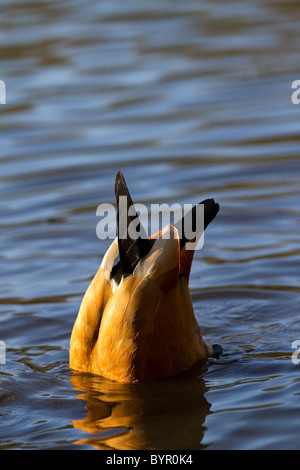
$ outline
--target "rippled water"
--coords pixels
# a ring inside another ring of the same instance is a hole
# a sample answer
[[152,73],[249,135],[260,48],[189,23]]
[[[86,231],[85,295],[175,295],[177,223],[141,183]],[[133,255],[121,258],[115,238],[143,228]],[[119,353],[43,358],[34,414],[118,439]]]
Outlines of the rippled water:
[[[297,2],[284,0],[209,2],[133,1],[40,1],[5,0],[1,3],[0,54],[0,79],[6,82],[6,105],[0,105],[1,233],[0,338],[6,345],[6,363],[0,365],[0,449],[300,449],[300,368],[291,361],[293,340],[300,340],[299,323],[300,297],[300,197],[300,108],[291,103],[291,83],[299,78],[299,30],[300,12]],[[69,337],[83,295],[110,242],[96,238],[96,208],[102,202],[114,202],[113,183],[116,170],[123,170],[136,203],[168,202],[193,203],[212,196],[221,204],[220,213],[207,231],[204,248],[196,253],[190,281],[194,310],[207,342],[223,344],[224,357],[208,360],[205,366],[176,378],[151,384],[129,385],[116,384],[105,379],[72,373],[68,366]]]

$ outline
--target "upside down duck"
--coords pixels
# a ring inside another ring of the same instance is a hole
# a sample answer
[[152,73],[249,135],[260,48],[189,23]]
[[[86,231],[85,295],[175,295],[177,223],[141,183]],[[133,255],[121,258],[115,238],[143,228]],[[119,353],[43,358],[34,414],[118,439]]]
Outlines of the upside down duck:
[[[96,274],[84,295],[73,329],[70,342],[70,368],[76,370],[100,375],[119,382],[136,382],[177,375],[213,353],[213,348],[203,340],[194,312],[188,285],[189,276],[194,252],[187,248],[188,240],[182,234],[177,223],[169,226],[148,239],[139,223],[141,237],[136,239],[117,237],[108,249]],[[118,213],[118,229],[121,220],[125,221],[127,228],[132,221],[139,222],[136,212],[133,216],[120,212],[120,196],[126,197],[129,207],[133,206],[131,198],[122,173],[118,171],[115,181],[115,191]],[[211,199],[200,202],[204,207],[204,230],[215,217],[220,206]]]

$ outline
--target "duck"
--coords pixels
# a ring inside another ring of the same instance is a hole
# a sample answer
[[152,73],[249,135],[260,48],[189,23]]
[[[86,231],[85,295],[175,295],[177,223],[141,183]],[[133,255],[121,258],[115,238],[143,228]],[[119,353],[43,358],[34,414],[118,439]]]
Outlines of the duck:
[[[124,176],[119,170],[115,177],[115,193],[117,209],[117,235],[106,252],[98,269],[84,295],[71,333],[69,355],[70,370],[98,375],[117,382],[128,383],[144,382],[176,376],[189,369],[198,362],[215,354],[215,346],[204,342],[194,311],[189,286],[189,279],[194,251],[189,244],[201,235],[219,211],[219,204],[212,199],[207,199],[194,206],[189,213],[176,223],[168,225],[155,234],[147,236],[136,211],[124,211],[120,205],[121,197],[126,198],[127,207],[134,207]],[[188,216],[193,220],[200,203],[204,208],[204,221],[201,232],[191,240],[187,239],[183,228]],[[126,237],[121,237],[119,232],[121,223],[128,228],[133,221],[139,229],[140,236],[132,238],[128,231]]]

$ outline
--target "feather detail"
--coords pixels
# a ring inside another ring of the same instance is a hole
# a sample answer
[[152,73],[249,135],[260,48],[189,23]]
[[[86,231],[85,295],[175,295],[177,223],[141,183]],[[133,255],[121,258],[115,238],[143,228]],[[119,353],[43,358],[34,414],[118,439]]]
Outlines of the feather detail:
[[[178,374],[212,353],[212,349],[203,339],[194,314],[188,283],[193,254],[193,250],[188,250],[186,244],[189,238],[180,237],[178,224],[166,227],[150,239],[136,240],[115,238],[104,257],[100,267],[84,296],[72,332],[70,344],[70,367],[76,370],[98,374],[120,382],[135,382],[154,379]],[[121,195],[125,196],[128,203],[133,205],[123,176],[119,171],[116,177],[115,191],[119,211],[119,199]],[[211,199],[204,201],[204,230],[216,215],[220,206]],[[133,219],[139,223],[136,215],[128,216],[121,213],[121,217],[126,217],[126,228]],[[114,264],[119,254],[119,263]],[[196,213],[192,209],[191,216]]]

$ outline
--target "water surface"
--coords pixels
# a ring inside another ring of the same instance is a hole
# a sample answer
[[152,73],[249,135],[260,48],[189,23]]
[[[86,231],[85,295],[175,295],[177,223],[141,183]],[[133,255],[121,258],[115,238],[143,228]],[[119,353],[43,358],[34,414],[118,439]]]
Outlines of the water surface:
[[[70,0],[35,2],[1,0],[0,79],[6,82],[6,105],[0,105],[1,227],[0,339],[6,344],[6,364],[0,364],[0,449],[300,449],[300,367],[291,362],[293,340],[300,340],[299,323],[300,299],[300,209],[300,108],[291,103],[291,83],[299,78],[299,31],[300,11],[296,1],[221,1],[173,3],[169,0],[146,2],[93,1],[79,2]],[[154,384],[120,385],[99,377],[84,376],[69,371],[68,354],[70,333],[84,293],[111,241],[96,238],[97,205],[114,202],[113,181],[117,170],[124,172],[134,200],[148,205],[155,202],[195,203],[212,196],[221,204],[221,211],[206,233],[204,249],[196,252],[190,279],[191,294],[197,319],[207,342],[222,344],[225,354],[175,379],[167,379]]]

